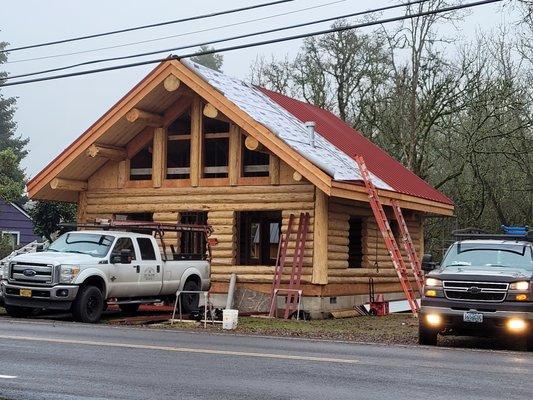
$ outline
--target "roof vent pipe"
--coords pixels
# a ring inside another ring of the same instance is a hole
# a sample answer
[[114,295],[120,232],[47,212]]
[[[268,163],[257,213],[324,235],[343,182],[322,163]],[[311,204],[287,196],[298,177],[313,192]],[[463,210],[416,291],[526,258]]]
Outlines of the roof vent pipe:
[[312,147],[315,147],[315,131],[316,123],[313,121],[308,121],[304,123],[308,131],[308,135],[309,143]]

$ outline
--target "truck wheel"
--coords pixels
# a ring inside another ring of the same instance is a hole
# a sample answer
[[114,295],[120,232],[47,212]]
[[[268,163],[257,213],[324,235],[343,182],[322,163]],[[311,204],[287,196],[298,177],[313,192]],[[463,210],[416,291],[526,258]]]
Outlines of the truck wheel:
[[[181,295],[181,301],[182,311],[187,314],[198,310],[199,306],[199,294],[189,294],[185,293]],[[199,285],[194,281],[190,280],[185,283],[183,290],[186,291],[199,291],[200,289]]]
[[119,304],[119,307],[120,309],[124,314],[131,315],[135,314],[138,311],[140,304]]
[[97,323],[100,319],[103,311],[104,301],[101,291],[96,286],[86,286],[81,288],[76,299],[73,304],[72,310],[75,320],[86,323]]
[[24,318],[37,315],[39,310],[39,309],[28,307],[17,306],[9,305],[5,305],[5,309],[8,315],[14,318]]
[[437,345],[437,338],[438,332],[432,329],[430,329],[425,326],[424,326],[422,322],[419,322],[419,334],[418,341],[420,345],[424,345],[435,346]]

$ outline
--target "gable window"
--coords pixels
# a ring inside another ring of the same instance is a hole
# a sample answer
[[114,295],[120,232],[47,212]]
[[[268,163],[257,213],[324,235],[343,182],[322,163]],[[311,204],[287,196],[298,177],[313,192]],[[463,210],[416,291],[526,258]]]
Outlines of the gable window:
[[167,146],[167,166],[166,179],[190,179],[190,164],[191,142],[191,125],[190,110],[187,110],[168,127]]
[[130,163],[130,180],[152,180],[152,142],[149,142],[138,152],[131,158]]
[[265,177],[269,176],[269,166],[270,158],[269,153],[250,150],[244,145],[245,137],[243,134],[242,139],[242,144],[241,146],[243,150],[242,161],[242,177]]
[[240,265],[275,265],[281,229],[282,217],[280,211],[266,212],[255,212],[242,212],[238,214],[239,222],[238,248],[239,262]]
[[349,268],[361,268],[362,266],[362,219],[360,218],[351,217],[349,220],[349,227],[348,258],[348,264]]
[[203,162],[203,178],[228,178],[229,132],[229,123],[220,120],[203,117],[203,152],[202,156]]
[[20,232],[16,231],[2,231],[1,234],[2,238],[6,237],[7,238],[12,249],[20,245]]

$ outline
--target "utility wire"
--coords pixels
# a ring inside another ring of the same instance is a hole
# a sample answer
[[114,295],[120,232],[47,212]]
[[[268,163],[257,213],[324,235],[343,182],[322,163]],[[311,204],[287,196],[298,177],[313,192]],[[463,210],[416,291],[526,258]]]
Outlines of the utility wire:
[[207,28],[183,33],[133,42],[129,42],[115,45],[84,50],[66,53],[55,54],[47,56],[36,57],[9,61],[7,61],[3,64],[13,64],[31,61],[42,60],[89,53],[113,49],[126,47],[174,38],[188,36],[194,34],[208,32],[215,30],[248,24],[254,22],[262,21],[270,19],[302,12],[324,7],[347,1],[345,0],[337,0],[334,1],[300,9],[253,19],[243,21],[234,23],[216,26],[211,28]]
[[232,9],[184,18],[176,20],[167,21],[151,24],[110,31],[83,36],[79,36],[70,38],[47,42],[13,48],[11,48],[0,50],[0,53],[17,51],[71,42],[106,36],[122,33],[140,30],[174,24],[213,17],[217,16],[230,14],[279,4],[296,1],[294,0],[278,0],[270,2]]
[[122,69],[157,63],[173,59],[179,60],[179,59],[231,51],[277,43],[332,33],[378,25],[431,15],[464,9],[504,1],[502,0],[484,0],[480,1],[453,6],[411,14],[357,24],[343,26],[307,33],[239,45],[179,55],[127,64],[118,65],[96,69],[31,79],[15,82],[2,83],[0,87],[14,86],[18,85],[66,78]]
[[215,40],[177,47],[164,49],[148,52],[116,57],[87,61],[66,66],[16,75],[6,77],[5,80],[15,79],[25,77],[60,71],[82,66],[105,62],[122,60],[141,57],[163,53],[168,53],[194,47],[199,47],[229,41],[276,32],[312,25],[318,24],[335,20],[368,14],[426,2],[430,0],[417,0],[383,7],[337,16],[288,26],[279,28],[275,28],[262,31],[239,35]]

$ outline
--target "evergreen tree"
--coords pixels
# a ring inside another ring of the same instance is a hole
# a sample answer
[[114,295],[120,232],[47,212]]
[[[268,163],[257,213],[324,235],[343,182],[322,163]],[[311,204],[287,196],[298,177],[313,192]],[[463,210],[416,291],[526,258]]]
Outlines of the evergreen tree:
[[[29,139],[23,139],[15,135],[16,125],[13,119],[16,107],[16,99],[12,97],[5,98],[0,89],[0,197],[7,201],[14,201],[21,197],[24,189],[24,172],[20,165],[21,160],[27,155],[26,146]],[[0,53],[0,64],[6,63],[7,58],[7,53]],[[0,72],[0,83],[4,82],[7,75],[5,72]],[[0,51],[6,47],[7,43],[0,41]]]
[[[211,53],[213,54],[208,54],[191,57],[192,61],[214,70],[222,72],[223,58],[222,54]],[[215,49],[214,48],[206,45],[200,47],[199,52],[203,52]]]

